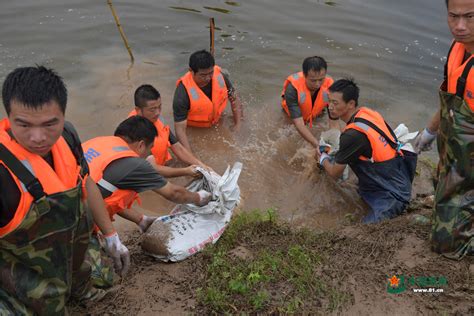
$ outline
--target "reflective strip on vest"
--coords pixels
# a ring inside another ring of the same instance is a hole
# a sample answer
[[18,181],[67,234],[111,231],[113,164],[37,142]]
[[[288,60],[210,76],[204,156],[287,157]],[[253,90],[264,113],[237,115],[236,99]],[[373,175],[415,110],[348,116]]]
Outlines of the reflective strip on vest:
[[198,100],[199,98],[198,92],[197,92],[195,88],[190,88],[190,93],[193,100]]
[[217,77],[217,78],[220,88],[224,88],[225,86],[225,84],[222,74],[219,74]]
[[130,150],[130,148],[125,146],[116,146],[111,149],[117,152],[121,152],[125,151]]
[[306,93],[304,92],[300,92],[300,94],[299,103],[302,104],[306,101]]
[[366,124],[361,122],[355,122],[354,124],[362,129],[366,131],[368,131],[370,127]]
[[96,183],[99,185],[103,188],[112,193],[118,190],[118,187],[115,186],[103,178],[102,178]]

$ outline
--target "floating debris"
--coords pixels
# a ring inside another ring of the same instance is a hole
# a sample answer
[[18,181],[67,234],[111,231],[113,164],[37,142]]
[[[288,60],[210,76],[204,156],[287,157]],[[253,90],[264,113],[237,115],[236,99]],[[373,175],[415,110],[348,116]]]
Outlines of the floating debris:
[[232,6],[240,6],[240,3],[232,1],[225,1],[226,4]]
[[212,7],[204,6],[205,9],[211,10],[222,13],[227,14],[228,14],[232,11],[225,9],[216,7]]
[[169,8],[176,10],[192,12],[199,13],[201,13],[201,11],[191,8],[184,7],[170,6]]

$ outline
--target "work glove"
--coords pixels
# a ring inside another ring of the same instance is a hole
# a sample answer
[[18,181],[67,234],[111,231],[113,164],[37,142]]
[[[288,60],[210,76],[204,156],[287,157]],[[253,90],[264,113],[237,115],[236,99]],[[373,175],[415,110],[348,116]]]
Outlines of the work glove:
[[329,159],[330,159],[329,153],[328,155],[326,152],[325,152],[321,153],[321,155],[319,161],[320,166],[323,167],[323,164],[324,160]]
[[157,217],[144,215],[143,216],[139,223],[138,224],[141,234],[142,233],[146,232],[151,224],[157,219]]
[[435,139],[437,134],[435,133],[430,132],[426,127],[421,133],[419,133],[415,140],[415,150],[418,154],[422,151],[427,151],[431,149],[432,148],[432,144]]
[[213,195],[209,192],[204,190],[201,190],[197,192],[199,196],[200,199],[197,205],[199,206],[203,206],[208,204],[212,196]]
[[113,259],[114,263],[114,268],[117,273],[121,276],[125,275],[129,268],[130,264],[130,255],[127,247],[122,244],[116,231],[113,234],[105,237],[105,249],[108,255]]

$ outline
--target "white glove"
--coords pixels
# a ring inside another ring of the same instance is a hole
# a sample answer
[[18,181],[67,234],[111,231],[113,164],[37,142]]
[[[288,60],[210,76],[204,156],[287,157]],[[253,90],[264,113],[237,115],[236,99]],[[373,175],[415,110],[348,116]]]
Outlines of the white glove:
[[199,201],[197,205],[199,206],[203,206],[208,204],[212,196],[213,195],[209,192],[204,190],[201,190],[196,193],[199,195]]
[[151,224],[158,218],[156,217],[144,215],[143,216],[141,220],[138,224],[139,228],[141,232],[142,233],[146,232]]
[[319,161],[320,166],[322,167],[323,165],[324,160],[328,159],[331,157],[326,153],[325,152],[321,153],[321,155]]
[[432,148],[432,144],[435,139],[437,134],[435,132],[434,134],[430,132],[426,127],[416,138],[415,141],[415,150],[418,154],[422,151],[427,151],[431,149]]
[[105,237],[105,243],[106,241],[105,248],[107,253],[114,261],[114,267],[116,272],[121,276],[125,274],[129,268],[130,264],[130,255],[128,249],[121,242],[116,231],[114,234]]

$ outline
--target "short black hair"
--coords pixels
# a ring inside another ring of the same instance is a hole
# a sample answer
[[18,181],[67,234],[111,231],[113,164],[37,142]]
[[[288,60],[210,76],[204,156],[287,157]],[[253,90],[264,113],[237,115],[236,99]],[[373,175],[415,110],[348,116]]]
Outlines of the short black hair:
[[36,109],[51,101],[57,101],[63,114],[65,113],[67,101],[67,90],[62,78],[52,69],[37,65],[36,67],[23,67],[17,68],[8,74],[3,84],[2,93],[3,102],[7,115],[10,115],[12,101],[24,104],[27,107]]
[[215,65],[215,61],[213,55],[209,52],[205,50],[200,50],[191,54],[190,58],[189,59],[189,66],[192,70],[192,71],[196,73],[197,72],[201,69],[207,69],[212,67]]
[[143,84],[137,88],[134,94],[134,102],[135,106],[140,108],[142,109],[146,106],[146,102],[149,101],[154,101],[160,98],[160,94],[158,90],[151,85],[147,84]]
[[313,57],[308,57],[304,59],[302,66],[303,72],[306,77],[311,69],[312,70],[316,72],[320,72],[322,69],[327,70],[327,64],[323,57],[316,56],[311,56]]
[[448,8],[449,0],[445,0],[446,4],[446,5]]
[[348,102],[352,100],[356,101],[355,102],[355,106],[358,106],[359,90],[359,88],[356,83],[355,83],[353,78],[347,78],[343,79],[340,79],[334,82],[329,88],[329,92],[338,92],[342,93],[343,100],[347,103]]
[[147,146],[151,145],[154,141],[154,140],[158,135],[157,130],[153,123],[147,119],[143,117],[139,116],[131,116],[119,124],[114,133],[114,136],[125,138],[127,142],[131,142],[132,143],[143,140]]

